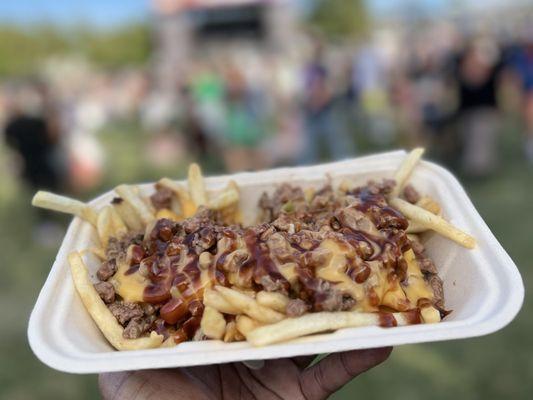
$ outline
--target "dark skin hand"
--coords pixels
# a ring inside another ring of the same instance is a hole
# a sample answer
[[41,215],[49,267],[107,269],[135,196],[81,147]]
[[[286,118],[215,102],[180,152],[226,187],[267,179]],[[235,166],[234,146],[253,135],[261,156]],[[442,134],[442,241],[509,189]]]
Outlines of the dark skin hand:
[[104,399],[122,400],[167,399],[247,399],[268,400],[272,399],[315,400],[325,399],[355,377],[386,360],[392,351],[391,347],[378,349],[358,350],[331,354],[312,366],[309,366],[314,356],[272,360],[266,361],[264,367],[254,370],[241,363],[236,363],[185,368],[136,371],[101,374],[99,378],[99,386]]

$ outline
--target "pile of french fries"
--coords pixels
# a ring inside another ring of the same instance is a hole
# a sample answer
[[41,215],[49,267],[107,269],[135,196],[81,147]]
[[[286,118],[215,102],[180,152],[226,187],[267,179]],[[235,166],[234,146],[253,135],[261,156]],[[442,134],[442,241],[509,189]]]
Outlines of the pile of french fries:
[[[296,318],[288,318],[285,310],[290,299],[282,293],[262,291],[256,292],[234,287],[210,286],[203,293],[204,310],[200,328],[207,338],[228,342],[246,340],[255,346],[262,346],[317,333],[352,327],[380,325],[379,314],[355,311],[310,313]],[[119,185],[114,189],[117,196],[111,203],[98,209],[89,204],[40,190],[33,198],[32,205],[78,216],[93,225],[98,235],[100,247],[87,250],[105,260],[105,251],[111,238],[120,238],[131,232],[148,232],[158,219],[167,218],[177,221],[193,216],[200,206],[215,210],[227,216],[234,223],[239,223],[239,189],[233,180],[217,196],[208,196],[199,166],[193,163],[188,170],[188,188],[168,178],[162,178],[156,184],[173,191],[172,208],[156,211],[148,198],[141,195],[138,187],[133,185]],[[423,153],[423,149],[415,149],[408,155],[395,174],[396,185],[388,198],[389,204],[403,214],[409,221],[408,233],[417,234],[427,231],[434,231],[470,249],[475,247],[475,239],[446,221],[441,214],[441,206],[428,196],[423,196],[417,204],[411,204],[401,198],[404,187]],[[119,350],[130,350],[174,345],[171,340],[164,341],[163,336],[153,332],[147,337],[136,339],[126,339],[122,337],[123,329],[100,298],[91,281],[88,270],[83,259],[85,252],[74,252],[68,257],[75,287],[89,313],[108,341]],[[434,322],[441,321],[437,309],[430,307],[421,311],[422,322]],[[408,313],[394,312],[389,314],[398,326],[409,324]]]

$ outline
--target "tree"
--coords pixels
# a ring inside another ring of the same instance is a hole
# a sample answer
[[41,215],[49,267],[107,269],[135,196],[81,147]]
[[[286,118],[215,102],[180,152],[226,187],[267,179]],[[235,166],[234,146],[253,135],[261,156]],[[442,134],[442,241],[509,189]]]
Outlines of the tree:
[[49,25],[40,25],[32,27],[23,27],[12,25],[0,26],[0,77],[32,76],[38,73],[43,61],[51,57],[73,54],[80,56],[97,65],[106,68],[117,68],[133,65],[141,65],[147,61],[150,55],[150,33],[148,25],[140,23],[120,26],[107,30],[101,30],[88,26],[65,27],[61,28]]
[[353,38],[365,32],[367,28],[368,20],[364,0],[317,0],[316,6],[311,14],[310,23],[326,35],[332,38]]

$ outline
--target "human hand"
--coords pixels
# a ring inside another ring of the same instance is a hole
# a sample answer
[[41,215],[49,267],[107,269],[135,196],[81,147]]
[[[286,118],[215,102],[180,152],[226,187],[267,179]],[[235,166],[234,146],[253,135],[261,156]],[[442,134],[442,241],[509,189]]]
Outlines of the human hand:
[[146,370],[100,374],[99,379],[100,390],[104,399],[124,400],[137,399],[156,399],[160,400],[173,399],[255,399],[260,400],[269,399],[317,400],[326,398],[347,383],[353,378],[386,360],[392,351],[391,347],[377,349],[359,350],[330,354],[315,365],[308,367],[315,356],[268,360],[261,369],[253,370],[240,363],[213,365],[173,369]]

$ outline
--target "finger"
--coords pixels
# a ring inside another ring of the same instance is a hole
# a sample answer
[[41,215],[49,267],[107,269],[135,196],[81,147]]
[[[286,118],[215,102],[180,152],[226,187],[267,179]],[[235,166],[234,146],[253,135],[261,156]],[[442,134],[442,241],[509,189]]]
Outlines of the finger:
[[324,399],[339,389],[347,383],[353,378],[387,359],[393,349],[390,347],[386,348],[360,350],[331,354],[313,366],[302,372],[300,376],[300,386],[305,398],[309,400],[317,400]]
[[299,367],[297,368],[303,369],[307,368],[317,356],[315,355],[311,355],[309,356],[304,356],[296,357],[292,358],[292,361]]
[[123,400],[156,398],[159,400],[171,400],[177,398],[190,398],[190,393],[202,393],[193,380],[186,376],[179,370],[167,370],[151,370],[127,372],[109,373],[99,375],[99,386],[103,399]]
[[116,396],[119,392],[122,385],[123,386],[126,381],[131,373],[129,372],[118,372],[116,373],[110,373],[100,374],[98,378],[98,382],[99,388],[101,395],[104,400],[110,399],[117,398]]

